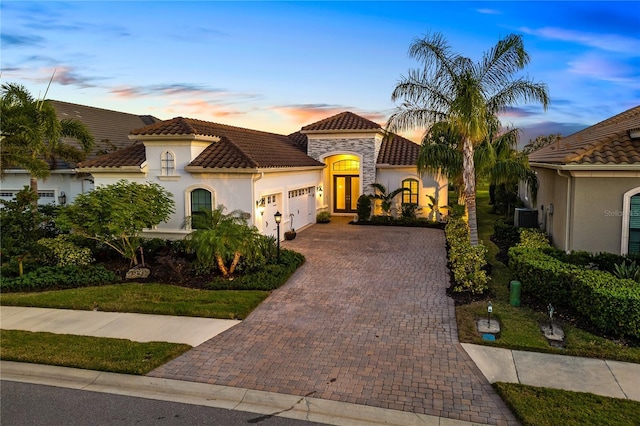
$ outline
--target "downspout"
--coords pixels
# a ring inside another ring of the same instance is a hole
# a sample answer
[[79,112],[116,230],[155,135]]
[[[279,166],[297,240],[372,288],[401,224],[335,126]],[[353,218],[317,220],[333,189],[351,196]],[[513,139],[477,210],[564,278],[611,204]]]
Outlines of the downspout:
[[571,210],[570,206],[571,196],[571,175],[564,175],[560,169],[557,169],[557,175],[567,179],[566,198],[566,207],[565,230],[565,239],[564,246],[566,252],[570,252],[569,244],[570,238],[570,230]]

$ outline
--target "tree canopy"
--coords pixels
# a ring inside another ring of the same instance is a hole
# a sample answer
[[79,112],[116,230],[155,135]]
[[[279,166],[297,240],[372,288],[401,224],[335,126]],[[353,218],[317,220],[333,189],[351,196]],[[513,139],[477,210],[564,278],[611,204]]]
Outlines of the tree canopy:
[[474,149],[488,139],[493,127],[499,120],[499,114],[519,103],[540,102],[546,110],[549,100],[546,85],[516,75],[525,68],[530,59],[523,45],[522,36],[508,35],[483,54],[482,58],[477,62],[454,52],[442,34],[435,33],[413,41],[409,49],[409,55],[422,63],[422,68],[410,69],[406,76],[402,76],[392,94],[392,101],[402,101],[387,122],[387,128],[394,132],[425,128],[425,140],[434,125],[442,126],[451,138],[449,144],[459,150],[462,158],[462,177],[472,245],[479,244],[476,219]]
[[[35,99],[24,86],[11,83],[4,83],[0,88],[0,114],[2,121],[0,136],[0,173],[5,174],[7,168],[18,168],[27,170],[31,176],[31,189],[37,192],[37,179],[49,177],[51,167],[55,168],[59,159],[75,162],[83,160],[93,147],[95,141],[88,128],[80,121],[73,119],[65,119],[59,120],[53,106],[45,100]],[[61,138],[71,138],[77,141],[77,145],[67,143]]]
[[100,242],[112,248],[125,257],[131,260],[131,264],[137,264],[136,251],[140,244],[140,237],[144,229],[152,228],[162,222],[166,222],[174,211],[174,202],[171,194],[158,184],[152,183],[143,184],[121,180],[116,183],[104,186],[100,186],[89,192],[78,195],[72,204],[63,209],[58,220],[59,226],[69,228],[75,233]]

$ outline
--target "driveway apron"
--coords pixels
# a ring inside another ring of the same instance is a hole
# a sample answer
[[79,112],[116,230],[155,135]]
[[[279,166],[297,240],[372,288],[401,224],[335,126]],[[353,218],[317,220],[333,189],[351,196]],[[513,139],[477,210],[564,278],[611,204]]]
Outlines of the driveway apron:
[[349,225],[343,220],[334,220],[329,225],[316,224],[298,233],[297,238],[282,245],[305,254],[306,262],[290,279],[286,285],[275,291],[243,322],[148,374],[152,376],[319,398],[425,414],[486,424],[517,424],[516,420],[458,342],[454,303],[445,293],[449,282],[443,231],[435,229],[359,226]]

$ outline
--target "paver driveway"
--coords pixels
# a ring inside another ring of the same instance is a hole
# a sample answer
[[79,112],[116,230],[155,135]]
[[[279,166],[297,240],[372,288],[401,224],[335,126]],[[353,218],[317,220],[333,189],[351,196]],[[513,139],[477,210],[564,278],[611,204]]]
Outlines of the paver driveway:
[[150,373],[151,376],[215,384],[341,401],[490,424],[516,423],[515,419],[458,343],[453,301],[444,294],[448,281],[443,231],[433,229],[355,226],[334,220],[330,225],[315,225],[299,233],[297,239],[284,245],[304,254],[308,260],[281,289],[276,291],[239,325],[210,340]]

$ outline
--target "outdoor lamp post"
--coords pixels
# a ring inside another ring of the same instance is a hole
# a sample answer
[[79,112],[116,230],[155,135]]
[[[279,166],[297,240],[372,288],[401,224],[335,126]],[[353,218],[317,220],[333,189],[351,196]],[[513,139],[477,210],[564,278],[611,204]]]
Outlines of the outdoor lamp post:
[[274,218],[277,226],[277,256],[278,264],[280,261],[280,225],[282,218],[282,214],[278,211],[274,214]]
[[487,310],[488,314],[488,326],[491,327],[491,315],[493,308],[491,301],[489,301]]

